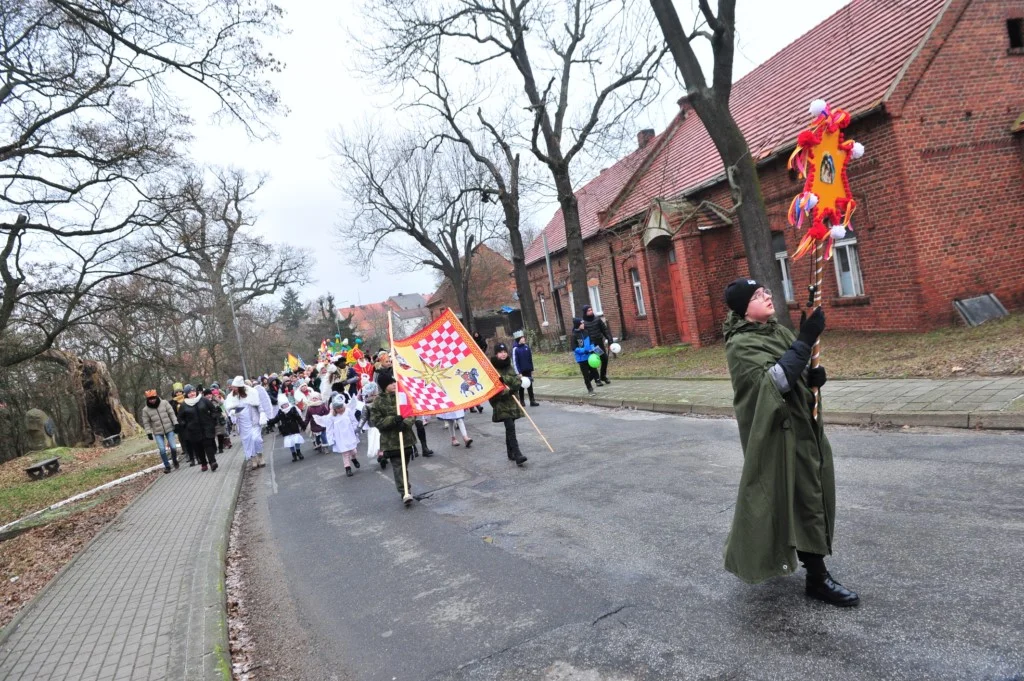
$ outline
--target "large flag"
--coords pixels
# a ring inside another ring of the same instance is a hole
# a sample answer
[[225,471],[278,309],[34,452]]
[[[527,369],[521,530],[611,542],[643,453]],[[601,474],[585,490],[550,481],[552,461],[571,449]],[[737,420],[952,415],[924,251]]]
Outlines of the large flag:
[[297,357],[291,353],[288,353],[286,360],[286,366],[293,372],[299,369],[299,361]]
[[461,323],[450,310],[446,311],[425,328],[406,339],[394,341],[394,371],[398,386],[398,405],[403,416],[438,414],[476,406],[500,393],[504,388],[498,373]]

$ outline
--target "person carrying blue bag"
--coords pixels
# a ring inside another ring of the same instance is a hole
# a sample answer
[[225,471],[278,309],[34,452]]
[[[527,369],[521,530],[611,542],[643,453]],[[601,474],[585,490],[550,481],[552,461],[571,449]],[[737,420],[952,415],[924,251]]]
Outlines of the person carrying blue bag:
[[573,321],[574,356],[583,376],[589,395],[596,394],[591,382],[599,380],[599,375],[597,371],[589,362],[592,354],[598,354],[602,352],[599,348],[593,345],[582,318],[576,317]]

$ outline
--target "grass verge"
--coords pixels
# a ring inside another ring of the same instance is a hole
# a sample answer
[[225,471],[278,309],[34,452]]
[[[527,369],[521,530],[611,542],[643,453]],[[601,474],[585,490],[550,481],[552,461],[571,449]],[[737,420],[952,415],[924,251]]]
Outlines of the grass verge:
[[[952,327],[924,333],[871,333],[847,331],[827,331],[822,340],[822,362],[828,369],[830,378],[943,378],[967,376],[1024,375],[1024,313],[1017,313],[999,320],[995,320],[974,328]],[[612,360],[609,376],[657,378],[727,378],[724,342],[697,349],[682,345],[647,348],[632,347],[627,341],[622,355]],[[571,353],[534,353],[535,375],[541,377],[576,377],[580,374]]]
[[[143,453],[153,448],[153,443],[142,437],[128,440],[117,447],[109,449],[81,448],[58,448],[31,454],[0,465],[0,524],[5,524],[57,502],[160,462],[159,455]],[[58,474],[39,480],[30,480],[24,470],[29,465],[54,456],[61,458],[61,469]]]

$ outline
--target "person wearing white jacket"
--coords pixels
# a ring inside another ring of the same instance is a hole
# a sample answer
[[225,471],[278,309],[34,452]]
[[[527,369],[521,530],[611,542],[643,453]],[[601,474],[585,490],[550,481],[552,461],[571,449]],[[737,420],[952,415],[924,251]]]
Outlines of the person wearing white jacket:
[[270,409],[269,398],[264,400],[259,392],[262,388],[247,387],[242,376],[236,376],[231,385],[231,394],[225,402],[225,408],[232,422],[237,426],[246,460],[252,461],[252,469],[264,467],[262,429],[267,424]]
[[331,413],[327,416],[314,416],[315,421],[324,428],[328,444],[332,446],[334,453],[342,453],[346,476],[350,477],[354,474],[351,467],[360,468],[360,463],[357,457],[357,449],[359,442],[358,430],[359,426],[355,417],[355,409],[347,405],[344,396],[339,394],[334,397],[331,402]]

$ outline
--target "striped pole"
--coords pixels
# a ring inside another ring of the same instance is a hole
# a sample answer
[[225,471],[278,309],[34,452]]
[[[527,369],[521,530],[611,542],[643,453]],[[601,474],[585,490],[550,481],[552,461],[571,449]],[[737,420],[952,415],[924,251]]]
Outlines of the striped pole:
[[[821,306],[822,300],[823,268],[824,261],[823,252],[825,241],[817,241],[814,253],[815,283],[812,311]],[[811,361],[811,368],[817,368],[820,363],[820,356],[821,342],[820,337],[816,340],[812,348]],[[820,396],[819,389],[816,387],[811,389],[815,399],[812,411],[812,415],[815,421],[819,419]]]

